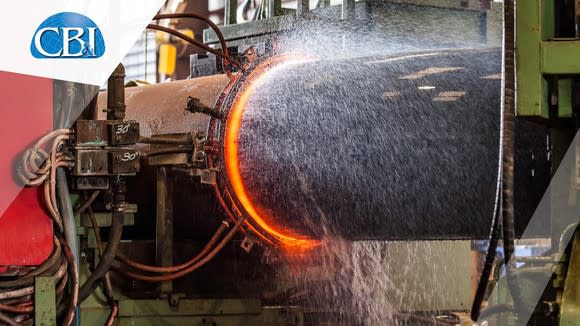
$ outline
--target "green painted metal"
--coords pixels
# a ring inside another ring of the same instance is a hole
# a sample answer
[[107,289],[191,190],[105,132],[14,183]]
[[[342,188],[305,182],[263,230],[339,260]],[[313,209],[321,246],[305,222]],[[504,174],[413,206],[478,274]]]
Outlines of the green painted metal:
[[551,0],[528,0],[519,4],[516,7],[516,63],[517,85],[517,114],[521,116],[537,116],[548,117],[548,86],[547,81],[543,78],[541,68],[542,57],[541,56],[541,48],[542,40],[552,37],[554,32],[554,26],[553,3]]
[[[297,309],[288,309],[277,307],[262,307],[260,299],[182,299],[175,306],[170,305],[168,300],[158,299],[160,300],[150,299],[136,300],[124,298],[119,300],[119,312],[115,325],[223,325],[239,326],[243,325],[266,326],[291,325],[298,326],[303,325],[303,313]],[[89,300],[83,304],[81,310],[82,324],[91,325],[102,325],[106,321],[111,309],[94,300]]]
[[572,117],[572,90],[573,84],[571,79],[558,79],[558,113],[559,117]]
[[119,302],[119,317],[142,316],[165,316],[170,315],[175,316],[179,316],[228,315],[255,314],[260,314],[262,309],[260,300],[254,299],[248,299],[244,300],[236,299],[182,299],[176,307],[169,305],[168,300],[124,300]]
[[560,326],[577,326],[580,322],[580,231],[575,233],[570,260],[560,307]]
[[56,325],[55,279],[51,276],[37,276],[35,279],[35,292],[34,296],[35,312],[35,325],[46,326]]
[[[99,227],[110,227],[112,220],[112,212],[95,212],[95,218]],[[124,223],[125,226],[130,226],[134,225],[135,221],[135,213],[126,213]],[[92,224],[90,221],[89,217],[84,214],[80,217],[80,224],[84,227],[88,227],[92,228]]]
[[519,116],[539,116],[545,118],[549,117],[549,95],[548,80],[552,80],[558,91],[558,117],[571,117],[571,110],[572,94],[570,81],[568,76],[572,74],[580,74],[580,40],[574,39],[554,39],[555,21],[554,0],[527,0],[520,3],[518,1],[516,24],[517,40],[516,51],[517,87],[517,112]]
[[553,41],[541,42],[541,56],[542,60],[541,65],[542,72],[545,74],[580,74],[580,40],[555,40]]

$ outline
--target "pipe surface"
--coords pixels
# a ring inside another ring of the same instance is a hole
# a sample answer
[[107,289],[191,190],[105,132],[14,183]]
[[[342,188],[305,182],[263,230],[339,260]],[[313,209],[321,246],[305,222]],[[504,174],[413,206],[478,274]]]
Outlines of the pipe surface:
[[[202,131],[206,129],[209,117],[200,113],[184,113],[188,97],[192,96],[197,98],[205,105],[212,107],[221,92],[230,79],[225,75],[216,75],[192,79],[135,87],[125,88],[126,120],[137,120],[140,124],[141,136],[149,137],[153,135],[179,133],[185,133],[193,131]],[[105,114],[101,112],[106,106],[107,92],[103,91],[99,95],[98,105],[100,114],[98,119],[105,119]]]
[[[223,185],[236,195],[237,202],[255,220],[259,219],[279,233],[294,238],[321,238],[328,234],[353,239],[461,239],[486,237],[489,228],[497,176],[501,60],[499,50],[469,50],[439,51],[395,57],[281,63],[245,85],[236,95],[225,127],[224,164],[229,179]],[[235,116],[242,110],[241,119],[236,125]]]

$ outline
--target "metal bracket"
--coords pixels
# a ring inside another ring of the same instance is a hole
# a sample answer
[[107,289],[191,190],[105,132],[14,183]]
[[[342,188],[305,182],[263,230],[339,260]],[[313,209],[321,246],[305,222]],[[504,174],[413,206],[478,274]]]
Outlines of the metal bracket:
[[184,293],[171,293],[168,298],[168,302],[171,307],[177,307],[179,304],[182,298],[186,298],[186,294]]
[[189,112],[192,113],[201,113],[206,114],[212,117],[217,119],[221,119],[223,115],[219,112],[201,103],[199,99],[194,97],[188,96],[186,103],[186,106],[184,110],[185,113]]
[[240,246],[246,253],[249,253],[253,247],[256,242],[256,239],[252,235],[248,233],[244,238],[241,243]]
[[35,325],[48,326],[56,325],[56,308],[55,285],[55,280],[53,276],[37,276],[35,279],[35,292],[34,296],[35,314]]

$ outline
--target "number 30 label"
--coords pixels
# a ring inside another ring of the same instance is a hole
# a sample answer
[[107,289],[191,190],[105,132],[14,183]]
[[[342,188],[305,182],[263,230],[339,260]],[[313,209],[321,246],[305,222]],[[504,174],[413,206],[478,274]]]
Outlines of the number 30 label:
[[127,124],[125,125],[118,125],[115,132],[117,133],[115,134],[123,134],[128,132],[130,125],[131,124]]
[[122,157],[121,160],[125,162],[134,160],[136,158],[137,154],[138,153],[132,152],[125,152]]

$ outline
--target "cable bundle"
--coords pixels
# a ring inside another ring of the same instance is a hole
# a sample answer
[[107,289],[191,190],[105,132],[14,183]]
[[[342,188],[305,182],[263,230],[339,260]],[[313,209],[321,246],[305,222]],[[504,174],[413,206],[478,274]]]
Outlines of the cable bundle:
[[34,307],[33,305],[34,283],[36,276],[54,276],[56,284],[56,296],[57,314],[66,313],[62,323],[69,326],[73,317],[76,304],[73,299],[65,295],[65,290],[68,283],[78,287],[78,278],[71,251],[67,244],[58,237],[55,237],[53,252],[43,264],[22,275],[14,277],[2,277],[0,283],[0,322],[9,325],[34,325],[33,317]]
[[37,186],[44,185],[44,198],[47,209],[58,228],[59,232],[63,232],[63,224],[61,215],[58,209],[56,190],[56,170],[60,167],[72,167],[74,163],[72,156],[65,152],[64,142],[70,139],[72,132],[70,129],[58,129],[41,138],[35,145],[24,153],[22,163],[18,168],[18,176],[25,186]]
[[147,265],[139,263],[124,257],[117,255],[115,259],[124,264],[142,272],[157,273],[164,274],[152,276],[134,273],[126,271],[114,266],[110,269],[124,276],[129,278],[146,282],[161,282],[174,280],[189,274],[203,266],[215,257],[225,246],[237,232],[244,219],[242,217],[227,234],[222,239],[218,244],[218,242],[229,226],[227,222],[223,221],[221,225],[209,241],[199,253],[188,261],[180,265],[164,267]]
[[62,199],[57,197],[57,169],[74,167],[74,159],[67,151],[65,144],[72,136],[72,131],[68,129],[58,129],[44,136],[23,154],[22,160],[17,168],[17,174],[23,185],[31,187],[44,186],[44,203],[57,229],[55,233],[53,251],[51,255],[39,266],[26,272],[15,275],[0,276],[0,324],[15,325],[33,325],[34,306],[33,297],[35,290],[35,276],[54,276],[56,283],[56,295],[57,315],[61,317],[62,325],[70,325],[73,319],[78,300],[79,276],[76,262],[72,251],[64,237],[65,225],[70,221],[63,221],[62,207],[56,199]]

